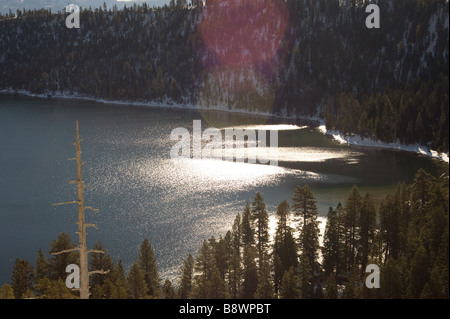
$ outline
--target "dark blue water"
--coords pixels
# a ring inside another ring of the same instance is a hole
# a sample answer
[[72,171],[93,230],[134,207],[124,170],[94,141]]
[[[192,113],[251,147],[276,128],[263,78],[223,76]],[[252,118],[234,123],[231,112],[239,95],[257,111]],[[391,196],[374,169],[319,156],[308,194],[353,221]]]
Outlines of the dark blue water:
[[76,200],[75,187],[68,183],[76,177],[76,163],[66,159],[74,157],[75,121],[79,121],[84,162],[83,178],[88,187],[85,193],[86,204],[99,209],[99,213],[88,212],[87,221],[98,225],[98,230],[88,228],[88,246],[100,240],[116,263],[121,258],[127,270],[137,259],[140,245],[145,238],[149,239],[155,251],[159,269],[163,277],[176,275],[179,266],[189,253],[196,254],[203,240],[213,235],[217,238],[231,227],[235,215],[243,210],[246,201],[251,202],[256,192],[261,191],[272,217],[280,201],[289,200],[296,185],[310,184],[317,198],[320,215],[325,217],[329,206],[336,206],[339,200],[344,201],[347,193],[354,184],[379,196],[392,189],[399,180],[410,182],[419,167],[433,171],[437,170],[434,160],[411,153],[382,150],[355,149],[337,145],[313,128],[301,126],[294,130],[279,129],[279,167],[259,164],[241,164],[219,161],[170,160],[169,151],[175,142],[170,140],[171,130],[182,126],[191,132],[193,119],[202,119],[202,130],[211,125],[218,128],[269,123],[265,118],[239,114],[117,105],[72,100],[42,99],[20,96],[0,95],[0,285],[10,281],[15,258],[26,259],[34,265],[40,247],[47,254],[51,240],[56,239],[59,233],[66,232],[76,241],[76,207],[68,205],[54,207],[52,203]]

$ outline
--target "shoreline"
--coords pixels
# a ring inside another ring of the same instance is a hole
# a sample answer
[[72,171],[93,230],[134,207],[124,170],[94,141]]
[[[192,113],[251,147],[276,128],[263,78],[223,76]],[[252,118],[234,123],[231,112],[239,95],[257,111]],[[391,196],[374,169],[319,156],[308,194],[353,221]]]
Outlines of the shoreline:
[[152,102],[136,102],[130,101],[108,100],[82,96],[63,94],[65,93],[52,94],[49,98],[48,94],[35,94],[22,90],[0,89],[0,94],[16,94],[30,97],[80,100],[106,104],[152,107],[155,108],[168,108],[184,110],[194,110],[217,111],[250,115],[255,116],[294,121],[301,120],[317,123],[316,129],[323,134],[331,138],[340,144],[359,147],[390,149],[392,150],[412,152],[421,155],[427,156],[444,162],[449,163],[449,153],[439,153],[436,151],[428,149],[425,145],[415,144],[407,145],[396,142],[387,143],[378,141],[368,138],[364,138],[359,135],[353,135],[349,136],[337,131],[327,129],[323,120],[317,116],[311,117],[304,116],[298,117],[284,115],[280,115],[262,112],[255,112],[238,109],[230,109],[226,106],[217,105],[214,107],[200,107],[195,105],[185,104],[178,104],[172,101]]
[[436,151],[428,149],[426,146],[418,144],[405,145],[398,142],[393,142],[387,143],[379,141],[374,140],[369,138],[364,138],[359,135],[355,134],[350,136],[345,135],[338,131],[328,130],[324,124],[322,123],[318,128],[322,133],[330,137],[334,140],[340,144],[359,147],[376,148],[412,152],[421,155],[427,156],[441,161],[449,164],[449,153],[439,153]]

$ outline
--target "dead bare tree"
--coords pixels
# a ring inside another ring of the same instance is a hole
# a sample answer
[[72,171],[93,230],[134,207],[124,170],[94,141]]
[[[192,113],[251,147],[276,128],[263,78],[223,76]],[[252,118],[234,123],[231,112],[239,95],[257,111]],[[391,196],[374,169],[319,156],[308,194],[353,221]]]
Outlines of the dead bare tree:
[[86,242],[86,227],[93,227],[98,230],[96,224],[85,223],[85,211],[90,210],[94,212],[98,212],[98,210],[84,204],[84,192],[85,185],[82,179],[82,165],[86,164],[81,159],[81,154],[82,154],[79,135],[79,130],[78,121],[76,121],[76,142],[72,144],[76,146],[76,157],[68,160],[77,160],[77,179],[70,182],[70,184],[77,184],[77,190],[78,200],[52,204],[56,206],[70,204],[77,204],[78,208],[78,230],[79,242],[78,246],[72,249],[64,250],[57,252],[51,254],[54,255],[75,251],[79,251],[80,273],[80,299],[89,299],[89,275],[94,274],[105,274],[109,273],[109,270],[96,270],[89,272],[88,267],[88,253],[106,253],[101,250],[88,250]]

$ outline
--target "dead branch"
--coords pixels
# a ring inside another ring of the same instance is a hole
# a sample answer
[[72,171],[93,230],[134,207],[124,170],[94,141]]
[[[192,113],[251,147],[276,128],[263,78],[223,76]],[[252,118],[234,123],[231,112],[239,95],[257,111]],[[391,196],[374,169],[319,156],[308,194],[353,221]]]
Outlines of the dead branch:
[[57,252],[51,253],[51,255],[57,255],[65,253],[74,252],[72,251],[77,251],[78,249],[78,247],[76,248],[64,250]]

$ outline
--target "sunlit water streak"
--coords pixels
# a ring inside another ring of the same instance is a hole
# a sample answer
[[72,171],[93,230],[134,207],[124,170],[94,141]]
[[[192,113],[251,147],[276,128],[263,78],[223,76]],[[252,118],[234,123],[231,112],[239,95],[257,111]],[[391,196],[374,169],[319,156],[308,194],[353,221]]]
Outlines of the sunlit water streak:
[[[75,199],[74,188],[67,183],[77,175],[73,161],[66,160],[74,155],[74,122],[79,119],[84,161],[83,177],[87,186],[85,196],[86,203],[99,209],[99,213],[88,213],[87,222],[98,224],[99,230],[90,229],[88,233],[88,246],[100,240],[115,262],[122,258],[126,270],[135,262],[143,239],[148,238],[152,244],[162,277],[175,276],[180,265],[190,252],[195,256],[203,241],[213,235],[217,238],[230,229],[236,214],[242,212],[246,202],[251,203],[257,191],[261,192],[267,205],[272,234],[276,224],[275,214],[278,204],[284,200],[290,201],[295,186],[309,184],[316,197],[323,231],[323,219],[329,208],[344,200],[352,185],[356,184],[366,190],[390,191],[398,180],[410,181],[419,166],[432,171],[434,167],[432,160],[412,154],[389,151],[355,149],[337,145],[309,127],[284,123],[277,125],[257,117],[224,113],[208,113],[208,118],[214,120],[223,134],[225,128],[277,130],[279,139],[278,166],[247,163],[248,155],[256,155],[262,150],[251,146],[242,157],[243,163],[239,163],[213,159],[170,159],[169,153],[174,141],[170,140],[170,131],[177,127],[191,128],[194,119],[201,119],[205,112],[183,111],[108,105],[89,102],[31,99],[0,96],[0,230],[0,284],[9,281],[15,258],[28,259],[33,265],[39,248],[48,253],[48,243],[61,232],[67,232],[76,241],[76,209],[68,206],[53,207],[52,203]],[[203,121],[203,130],[209,122]]]

